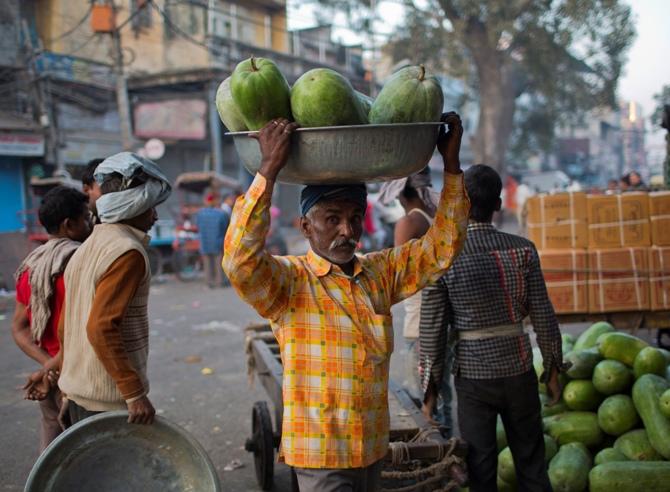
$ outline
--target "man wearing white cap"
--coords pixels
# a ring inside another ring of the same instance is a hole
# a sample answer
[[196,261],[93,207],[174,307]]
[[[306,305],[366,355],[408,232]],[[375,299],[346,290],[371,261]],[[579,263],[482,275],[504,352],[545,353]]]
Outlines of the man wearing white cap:
[[73,256],[65,272],[66,296],[59,328],[63,359],[59,387],[66,396],[69,421],[73,424],[99,412],[128,409],[130,423],[150,424],[153,420],[155,411],[147,396],[149,385],[146,374],[149,328],[147,311],[150,271],[146,249],[149,239],[147,233],[157,219],[155,207],[167,199],[172,189],[168,180],[154,163],[135,154],[123,152],[105,159],[97,168],[94,175],[103,193],[96,205],[101,224],[97,225],[89,238]]

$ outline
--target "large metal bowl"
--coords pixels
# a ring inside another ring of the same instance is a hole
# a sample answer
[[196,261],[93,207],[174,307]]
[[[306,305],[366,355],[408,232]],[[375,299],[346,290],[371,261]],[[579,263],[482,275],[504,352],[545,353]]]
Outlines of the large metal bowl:
[[[299,128],[293,136],[289,158],[285,168],[279,173],[278,180],[285,183],[306,184],[342,184],[390,180],[404,177],[419,171],[426,166],[432,155],[436,145],[440,123],[412,123],[402,124],[364,125],[311,128]],[[245,167],[253,174],[260,168],[261,156],[258,141],[248,136],[258,132],[231,132],[237,151]]]
[[123,411],[103,413],[84,420],[69,429],[54,440],[38,459],[32,469],[25,487],[25,492],[120,492],[220,492],[220,486],[216,472],[208,456],[199,443],[182,428],[158,416],[152,425],[127,424],[128,414]]

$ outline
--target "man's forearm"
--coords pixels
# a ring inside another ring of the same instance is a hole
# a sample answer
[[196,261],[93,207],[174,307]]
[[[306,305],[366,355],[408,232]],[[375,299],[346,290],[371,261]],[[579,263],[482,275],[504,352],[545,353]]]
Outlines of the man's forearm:
[[41,365],[45,365],[50,359],[49,354],[34,343],[28,330],[18,329],[20,330],[13,330],[13,337],[18,347],[29,357]]
[[130,361],[121,334],[121,325],[128,307],[145,275],[145,266],[143,256],[138,251],[131,251],[117,259],[99,281],[95,293],[95,301],[90,313],[87,325],[87,333],[88,339],[102,365],[115,382],[124,399],[128,400],[145,394],[146,390],[137,372]]

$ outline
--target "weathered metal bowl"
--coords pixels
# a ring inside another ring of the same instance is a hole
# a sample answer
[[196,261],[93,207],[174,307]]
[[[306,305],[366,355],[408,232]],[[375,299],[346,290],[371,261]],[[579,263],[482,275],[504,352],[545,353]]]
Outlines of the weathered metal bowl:
[[216,472],[208,456],[200,444],[182,428],[158,416],[152,425],[127,424],[128,414],[124,410],[99,414],[76,424],[54,440],[38,459],[32,469],[25,487],[25,492],[66,492],[85,491],[108,492],[130,491],[149,492],[220,492],[220,486]]
[[[409,124],[393,124],[342,126],[313,128],[299,128],[293,136],[288,162],[278,177],[279,182],[301,184],[342,184],[390,180],[404,177],[419,171],[426,166],[432,155],[436,145],[440,123],[413,123]],[[260,148],[257,140],[248,136],[258,132],[231,132],[237,151],[245,167],[253,174],[260,168],[261,160]]]

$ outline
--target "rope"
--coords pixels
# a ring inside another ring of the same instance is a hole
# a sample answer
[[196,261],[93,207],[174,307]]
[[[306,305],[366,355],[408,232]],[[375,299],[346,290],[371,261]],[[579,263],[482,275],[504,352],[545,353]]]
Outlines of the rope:
[[[414,484],[397,488],[385,488],[380,492],[412,492],[442,481],[448,478],[449,468],[455,464],[465,467],[464,461],[459,457],[453,454],[457,444],[456,439],[450,439],[446,446],[432,438],[436,434],[436,429],[423,429],[408,442],[390,442],[390,446],[392,457],[392,467],[397,467],[404,464],[411,464],[410,448],[409,444],[421,442],[434,442],[438,450],[438,461],[426,467],[421,467],[408,471],[382,471],[382,478],[389,480],[417,480]],[[450,492],[460,486],[456,480],[452,479],[441,489],[434,489],[434,492]]]

